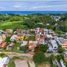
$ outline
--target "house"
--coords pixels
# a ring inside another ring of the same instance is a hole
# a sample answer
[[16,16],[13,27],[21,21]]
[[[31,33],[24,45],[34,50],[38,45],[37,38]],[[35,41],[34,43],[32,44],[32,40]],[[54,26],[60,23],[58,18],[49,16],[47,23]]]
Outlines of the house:
[[56,37],[58,36],[54,37],[58,44],[61,45],[62,45],[63,41],[64,43],[64,38],[62,37]]
[[10,41],[15,41],[17,37],[17,35],[15,34],[11,36]]
[[11,50],[15,44],[16,43],[10,42],[12,43],[9,43],[8,47],[7,45],[7,50]]
[[7,63],[8,64],[10,59],[7,57],[1,58],[0,56],[0,67],[7,67]]
[[23,46],[27,45],[28,41],[22,41],[21,44],[21,46]]
[[43,35],[35,35],[35,41],[39,42],[37,43],[40,44],[44,44],[45,42],[45,36]]
[[7,44],[5,41],[2,41],[0,44],[0,48],[5,48]]
[[40,32],[40,28],[36,28],[35,30],[35,34],[38,34]]
[[51,34],[46,34],[46,37],[49,38],[53,38]]
[[64,41],[61,46],[63,46],[61,47],[67,50],[67,40],[64,40]]
[[56,41],[57,40],[52,39],[51,38],[50,43],[52,46],[53,50],[54,50],[58,49],[58,45]]
[[47,52],[53,52],[54,51],[51,45],[49,44],[48,43],[48,48]]
[[33,51],[34,51],[34,49],[36,46],[34,42],[33,41],[29,41],[28,44],[28,50]]
[[7,43],[5,41],[1,43],[1,47],[4,48],[6,47]]
[[29,30],[23,30],[22,29],[21,34],[25,35],[29,35]]
[[48,31],[48,29],[44,29],[44,34],[48,34],[49,29]]
[[19,41],[23,41],[24,39],[24,35],[17,35],[16,39],[19,43]]
[[56,21],[60,20],[61,18],[61,16],[52,16],[50,17]]
[[35,40],[38,41],[38,44],[44,44],[45,40],[44,42],[45,39],[44,30],[43,28],[36,28],[35,33]]
[[16,31],[17,33],[21,33],[21,29],[17,28]]
[[5,32],[2,30],[0,30],[0,35],[3,33]]
[[8,36],[11,36],[13,34],[13,30],[11,29],[6,29],[4,33]]
[[5,41],[6,39],[6,35],[4,34],[0,35],[2,36],[2,40]]
[[2,36],[0,34],[0,44],[1,44],[3,40],[2,41]]
[[4,41],[6,40],[6,35],[5,34],[1,34],[0,37],[0,44]]

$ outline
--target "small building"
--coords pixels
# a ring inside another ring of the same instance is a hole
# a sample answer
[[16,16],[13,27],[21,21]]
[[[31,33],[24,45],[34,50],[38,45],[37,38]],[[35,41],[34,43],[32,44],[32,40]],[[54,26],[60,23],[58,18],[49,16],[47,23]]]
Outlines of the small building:
[[0,44],[0,48],[5,48],[7,44],[5,41],[2,41]]
[[52,46],[53,50],[54,50],[58,49],[58,45],[56,41],[53,39],[51,39],[50,42]]
[[21,46],[23,46],[27,45],[28,41],[22,41],[21,44]]
[[17,37],[17,35],[12,35],[10,39],[10,41],[15,41]]
[[62,48],[63,48],[67,50],[67,40],[65,40],[62,44]]
[[60,20],[61,18],[61,16],[52,16],[50,17],[56,21]]
[[28,44],[28,50],[33,51],[34,51],[34,49],[36,46],[34,42],[33,41],[29,41]]
[[5,31],[8,33],[12,34],[13,32],[13,30],[11,29],[6,29]]

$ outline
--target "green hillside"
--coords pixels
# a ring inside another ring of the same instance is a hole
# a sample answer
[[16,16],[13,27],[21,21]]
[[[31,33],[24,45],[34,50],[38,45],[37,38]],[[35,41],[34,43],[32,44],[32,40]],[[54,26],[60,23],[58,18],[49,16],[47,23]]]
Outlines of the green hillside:
[[[30,28],[43,27],[55,30],[56,31],[60,30],[61,31],[66,32],[67,30],[67,14],[56,15],[52,15],[46,14],[48,15],[41,14],[37,14],[23,15],[17,15],[11,14],[13,15],[4,14],[0,14],[0,29],[12,28],[11,29],[21,28],[25,29],[26,27],[26,29]],[[56,20],[58,18],[60,17],[60,18],[57,22]],[[57,18],[56,17],[57,15]],[[48,26],[48,24],[49,24],[49,25]],[[56,19],[55,19],[55,18],[56,18]]]

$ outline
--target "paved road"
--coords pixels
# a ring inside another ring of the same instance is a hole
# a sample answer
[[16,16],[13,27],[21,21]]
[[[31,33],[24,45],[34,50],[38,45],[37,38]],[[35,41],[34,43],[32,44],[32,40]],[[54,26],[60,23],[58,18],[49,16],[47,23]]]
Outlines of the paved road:
[[20,57],[21,56],[31,58],[33,57],[33,55],[28,53],[22,53],[10,52],[0,52],[1,53],[3,53],[7,55],[11,58],[15,56]]

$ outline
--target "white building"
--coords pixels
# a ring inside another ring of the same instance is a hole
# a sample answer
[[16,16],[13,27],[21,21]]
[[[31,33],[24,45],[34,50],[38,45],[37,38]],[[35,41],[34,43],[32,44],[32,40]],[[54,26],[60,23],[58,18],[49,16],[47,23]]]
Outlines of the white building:
[[18,35],[12,35],[10,39],[10,41],[15,41],[17,36]]
[[54,40],[50,40],[50,42],[52,46],[53,49],[58,49],[58,46],[56,41]]
[[3,66],[8,64],[10,59],[7,57],[1,58],[0,56],[0,67],[4,67]]

